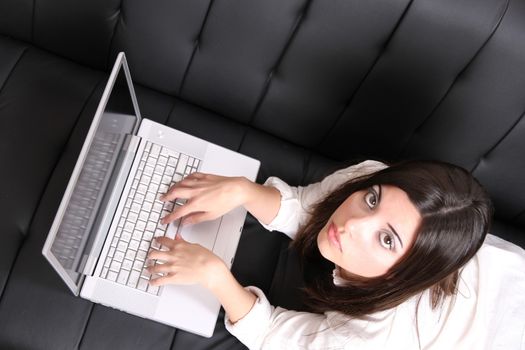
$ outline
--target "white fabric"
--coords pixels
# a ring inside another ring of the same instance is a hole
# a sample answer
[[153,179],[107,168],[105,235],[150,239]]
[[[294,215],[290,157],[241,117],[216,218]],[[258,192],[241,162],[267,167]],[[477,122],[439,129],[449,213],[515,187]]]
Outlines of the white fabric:
[[[250,349],[434,349],[502,349],[525,350],[525,251],[517,246],[489,234],[480,250],[461,271],[457,296],[448,299],[441,309],[434,311],[430,309],[428,290],[392,309],[370,315],[366,320],[353,319],[337,312],[328,312],[320,314],[293,311],[271,306],[262,291],[255,287],[246,287],[259,297],[256,303],[248,314],[233,325],[225,318],[226,328]],[[346,180],[375,171],[386,166],[382,163],[367,161],[332,174],[321,182],[304,187],[291,187],[275,177],[268,179],[266,185],[274,186],[281,192],[282,200],[279,212],[267,229],[281,231],[293,238],[300,224],[307,220],[309,206]],[[335,283],[344,283],[334,270]]]

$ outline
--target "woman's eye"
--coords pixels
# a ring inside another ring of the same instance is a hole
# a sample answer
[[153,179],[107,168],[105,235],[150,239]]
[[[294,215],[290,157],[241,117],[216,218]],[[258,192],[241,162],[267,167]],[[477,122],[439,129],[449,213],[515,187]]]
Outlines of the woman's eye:
[[392,250],[394,249],[394,240],[391,234],[386,232],[380,232],[379,237],[379,241],[382,246],[387,249]]
[[370,189],[366,194],[364,198],[366,203],[370,208],[374,208],[377,204],[377,195],[374,190]]

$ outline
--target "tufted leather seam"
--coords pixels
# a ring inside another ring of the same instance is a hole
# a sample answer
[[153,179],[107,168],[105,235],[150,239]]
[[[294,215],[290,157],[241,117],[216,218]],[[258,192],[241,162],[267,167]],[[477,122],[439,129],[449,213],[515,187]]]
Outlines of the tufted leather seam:
[[300,179],[300,184],[305,185],[306,176],[310,168],[313,156],[313,152],[311,149],[305,161],[304,169],[301,180]]
[[74,348],[76,349],[80,349],[82,346],[83,341],[86,333],[86,330],[89,324],[94,309],[96,305],[93,303],[91,303],[89,312],[86,318],[83,328],[82,332]]
[[506,5],[502,7],[502,11],[499,18],[497,22],[494,26],[490,34],[485,41],[475,53],[472,57],[456,76],[447,90],[431,111],[427,117],[423,119],[421,123],[416,127],[400,151],[397,156],[399,157],[405,153],[412,139],[431,118],[449,94],[457,82],[475,60],[490,41],[498,29],[504,17],[507,12],[509,6],[510,0],[507,0],[505,4]]
[[[50,172],[46,181],[45,180],[46,185],[42,190],[39,198],[36,205],[36,208],[31,217],[28,223],[28,227],[27,231],[31,229],[34,220],[37,212],[41,204],[46,190],[51,178],[54,173],[67,145],[70,141],[74,130],[79,123],[80,117],[88,102],[91,98],[96,90],[96,87],[101,83],[97,83],[94,87],[86,100],[83,105],[72,128],[67,140],[59,153],[52,170]],[[22,232],[21,233],[21,241],[9,270],[7,274],[3,290],[0,291],[0,303],[2,299],[5,289],[9,282],[12,272],[20,254],[22,248],[27,237],[28,232]],[[24,53],[28,50],[25,48]]]
[[247,126],[239,144],[237,151],[240,151],[247,135],[251,127],[253,121],[263,101],[266,96],[270,86],[273,77],[285,54],[294,38],[296,34],[300,24],[305,16],[313,0],[309,0],[300,13],[293,25],[290,36],[280,53],[276,62],[273,66],[266,80],[260,95],[252,113],[247,123],[246,124]]
[[[4,292],[9,282],[9,279],[17,259],[19,255],[25,239],[25,236],[22,231],[21,237],[21,241],[15,254],[12,264],[7,272],[4,284],[0,288],[0,304],[3,298]],[[15,69],[23,56],[27,52],[28,48],[26,47],[19,56],[5,80],[3,85],[0,88],[0,95],[3,89],[6,85],[12,74]]]
[[477,162],[471,170],[473,174],[477,169],[480,164],[481,164],[482,160],[487,158],[490,154],[492,152],[497,148],[525,117],[525,112],[521,114],[521,115],[512,125],[495,144],[491,147],[479,158]]
[[175,107],[176,103],[176,98],[173,98],[173,102],[169,112],[168,113],[167,117],[164,123],[166,125],[168,125],[170,120],[171,120],[171,116]]
[[178,334],[178,329],[176,328],[172,328],[173,332],[172,340],[169,348],[167,349],[174,349],[174,345],[176,340],[177,332]]
[[25,47],[16,61],[11,70],[7,76],[4,82],[0,87],[0,94],[2,93],[3,89],[7,84],[7,83],[11,76],[18,64],[21,60],[24,55],[28,50],[28,49],[29,48]]
[[325,135],[315,147],[317,149],[327,140],[329,136],[335,129],[339,122],[343,117],[346,111],[350,106],[354,98],[377,64],[381,58],[385,53],[392,39],[403,20],[411,7],[414,0],[410,0],[410,1],[394,26],[391,32],[388,37],[385,41],[383,48],[374,61],[353,92],[348,99],[348,102],[342,107],[341,111],[330,127],[327,131]]
[[192,63],[193,63],[194,57],[200,45],[201,37],[209,17],[210,12],[212,7],[214,3],[214,0],[210,0],[207,10],[205,15],[200,29],[196,39],[195,39],[193,51],[191,55],[186,68],[184,72],[182,80],[178,91],[177,96],[182,96],[182,91],[189,71]]
[[281,63],[283,59],[298,31],[305,18],[312,3],[312,0],[308,0],[308,1],[300,12],[294,23],[292,27],[291,33],[289,37],[277,59],[275,63],[272,67],[269,73],[265,82],[262,90],[251,115],[248,122],[248,125],[251,125],[266,96],[268,92],[274,75]]
[[108,51],[105,70],[106,68],[106,70],[110,67],[112,67],[112,63],[110,62],[111,58],[112,48],[113,44],[116,34],[119,22],[123,19],[124,15],[123,17],[122,5],[124,0],[121,0],[120,3],[119,7],[117,10],[117,14],[118,18],[115,22],[108,49]]

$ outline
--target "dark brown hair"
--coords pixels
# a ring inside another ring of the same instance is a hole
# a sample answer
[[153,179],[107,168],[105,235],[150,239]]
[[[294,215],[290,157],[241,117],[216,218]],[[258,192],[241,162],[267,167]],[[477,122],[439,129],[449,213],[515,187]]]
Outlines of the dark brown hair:
[[[315,312],[338,311],[351,316],[359,317],[394,307],[425,290],[430,289],[432,308],[438,307],[446,297],[455,293],[459,270],[480,248],[491,225],[493,209],[489,196],[476,179],[467,171],[451,164],[433,161],[408,161],[393,165],[372,174],[353,179],[343,184],[315,205],[311,213],[311,218],[301,230],[293,244],[302,258],[307,296],[307,305]],[[322,257],[317,246],[317,236],[335,210],[354,192],[367,189],[375,185],[393,185],[406,192],[410,200],[420,212],[422,219],[416,233],[416,237],[411,247],[394,266],[381,276],[369,278],[354,276],[347,278],[348,283],[343,286],[334,285],[332,276],[333,264]]]

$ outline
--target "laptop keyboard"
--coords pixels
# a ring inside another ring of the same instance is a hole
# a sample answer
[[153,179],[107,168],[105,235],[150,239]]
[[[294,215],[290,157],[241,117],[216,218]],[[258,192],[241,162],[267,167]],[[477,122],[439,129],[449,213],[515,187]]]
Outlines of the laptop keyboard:
[[[153,237],[164,236],[167,230],[167,225],[160,224],[160,219],[171,212],[174,206],[184,204],[180,202],[163,202],[158,199],[165,192],[175,183],[198,169],[201,161],[150,142],[146,142],[144,152],[142,156],[114,236],[109,249],[100,277],[124,285],[149,293],[159,295],[159,287],[150,286],[148,282],[151,276],[146,269],[146,259],[150,248],[157,249],[161,248],[158,244],[152,241]],[[173,224],[180,225],[180,220]]]

